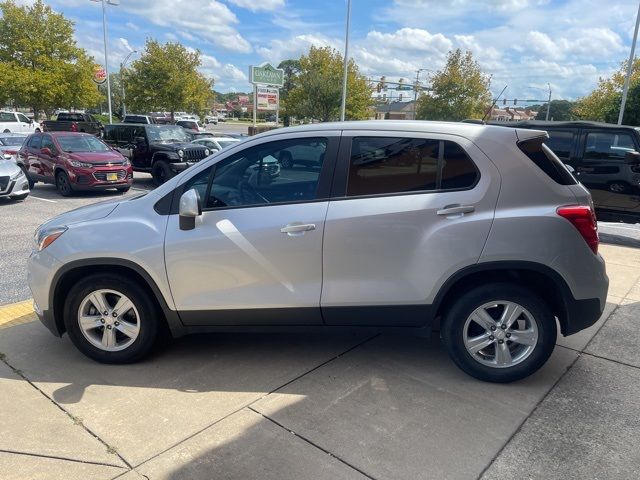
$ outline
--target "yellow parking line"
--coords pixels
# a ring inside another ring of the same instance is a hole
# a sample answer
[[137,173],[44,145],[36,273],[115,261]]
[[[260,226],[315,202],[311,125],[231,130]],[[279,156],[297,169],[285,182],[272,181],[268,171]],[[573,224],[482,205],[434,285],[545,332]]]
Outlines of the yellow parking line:
[[31,322],[37,319],[37,317],[33,309],[33,305],[32,300],[26,301],[0,306],[0,329]]

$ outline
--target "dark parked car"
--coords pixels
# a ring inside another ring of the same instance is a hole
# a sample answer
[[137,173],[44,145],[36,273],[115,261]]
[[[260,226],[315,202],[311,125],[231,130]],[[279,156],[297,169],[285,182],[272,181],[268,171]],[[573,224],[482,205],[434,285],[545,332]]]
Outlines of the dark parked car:
[[550,138],[544,142],[565,164],[571,167],[576,178],[590,190],[600,220],[622,221],[632,223],[640,222],[640,154],[635,152],[640,152],[640,128],[595,122],[561,122],[527,121],[510,123],[506,125],[510,127],[541,130],[546,130]]
[[90,134],[66,132],[34,133],[26,141],[18,153],[19,161],[24,164],[30,183],[39,182],[55,184],[61,195],[70,197],[75,191],[115,189],[123,193],[129,190],[133,181],[133,172],[130,162],[119,153],[111,148],[101,140]]
[[179,172],[208,156],[211,152],[206,147],[190,143],[191,139],[187,132],[181,127],[172,125],[112,124],[105,127],[105,141],[131,161],[134,171],[150,172],[156,184],[160,185]]
[[92,116],[93,115],[82,113],[67,113],[61,112],[55,121],[49,120],[42,122],[43,131],[55,132],[56,131],[79,132],[88,133],[100,136],[103,130],[103,125]]

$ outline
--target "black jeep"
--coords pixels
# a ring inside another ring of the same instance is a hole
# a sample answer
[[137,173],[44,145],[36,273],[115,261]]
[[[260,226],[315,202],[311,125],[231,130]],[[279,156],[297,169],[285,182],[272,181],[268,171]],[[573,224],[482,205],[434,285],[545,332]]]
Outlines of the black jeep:
[[190,143],[191,139],[187,132],[181,127],[172,125],[132,124],[110,124],[105,127],[104,140],[111,146],[116,149],[131,161],[134,171],[147,172],[151,173],[156,184],[160,185],[176,174],[208,156],[211,152],[205,147],[201,145]]

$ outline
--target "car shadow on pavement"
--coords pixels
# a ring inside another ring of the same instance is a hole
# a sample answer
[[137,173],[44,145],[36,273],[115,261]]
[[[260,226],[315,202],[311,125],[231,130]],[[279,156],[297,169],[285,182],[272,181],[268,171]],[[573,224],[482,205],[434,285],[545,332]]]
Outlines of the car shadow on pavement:
[[[358,475],[347,463],[377,478],[420,478],[425,471],[437,472],[434,477],[455,478],[447,468],[457,468],[465,479],[477,475],[578,356],[573,350],[558,347],[549,362],[540,371],[523,381],[508,385],[486,384],[465,375],[449,360],[437,336],[430,339],[390,335],[210,334],[181,338],[143,362],[130,365],[101,365],[86,358],[75,349],[67,337],[56,339],[36,321],[1,331],[0,350],[13,368],[127,460],[150,478],[266,478],[351,478]],[[465,451],[465,461],[459,459],[459,451]],[[509,408],[487,408],[487,404]]]

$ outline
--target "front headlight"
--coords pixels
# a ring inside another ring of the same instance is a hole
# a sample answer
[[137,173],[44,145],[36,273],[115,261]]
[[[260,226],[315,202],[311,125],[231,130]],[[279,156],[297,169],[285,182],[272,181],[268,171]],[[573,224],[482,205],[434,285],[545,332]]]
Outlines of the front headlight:
[[16,180],[24,176],[24,172],[21,170],[18,171],[18,172],[10,176],[10,180]]
[[210,152],[209,149],[205,149],[205,156],[209,156]]
[[69,160],[69,164],[77,168],[92,168],[94,165],[90,163],[81,162],[76,160]]
[[44,229],[38,228],[35,233],[34,237],[35,247],[38,252],[41,251],[47,247],[63,234],[69,227],[63,226],[57,227],[51,227]]
[[181,148],[179,151],[178,149],[178,153],[177,151],[179,157],[182,158],[184,156],[184,152]]
[[126,166],[125,167],[130,165],[130,163],[129,159],[125,159],[122,164],[122,166]]
[[10,160],[12,159],[12,155],[5,153],[3,153],[2,157],[4,157],[2,158],[6,160]]

